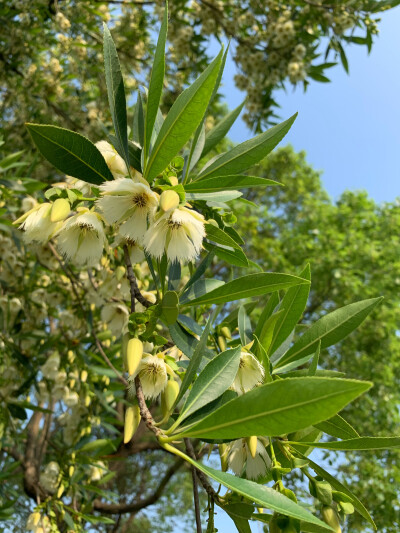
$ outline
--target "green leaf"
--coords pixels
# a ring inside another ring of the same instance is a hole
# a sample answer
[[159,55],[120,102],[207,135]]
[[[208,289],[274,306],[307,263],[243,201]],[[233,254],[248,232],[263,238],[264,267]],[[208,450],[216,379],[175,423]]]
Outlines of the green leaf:
[[250,297],[257,296],[304,283],[308,284],[308,281],[298,277],[286,274],[274,273],[259,273],[244,276],[224,284],[208,293],[186,303],[186,305],[210,304],[212,303],[217,304],[224,303]]
[[272,339],[275,326],[277,322],[281,316],[284,310],[281,310],[275,313],[266,320],[265,321],[262,328],[260,332],[259,341],[263,349],[266,351],[267,355],[270,353],[270,346]]
[[179,299],[177,293],[174,291],[166,291],[163,298],[161,306],[161,319],[164,320],[167,325],[170,325],[176,322],[179,314]]
[[252,339],[251,325],[249,317],[247,315],[244,305],[240,305],[238,313],[238,326],[239,334],[242,346],[247,345]]
[[[299,321],[306,307],[310,289],[310,284],[306,285],[299,285],[289,289],[283,298],[279,309],[283,311],[283,312],[279,317],[273,332],[269,353],[274,353],[290,334]],[[302,278],[311,281],[310,265],[308,264],[299,275]]]
[[372,525],[375,531],[377,530],[376,526],[372,518],[365,507],[359,499],[344,485],[335,477],[330,474],[316,463],[310,459],[299,452],[297,452],[300,457],[308,460],[311,467],[316,473],[331,484],[333,488],[347,495],[351,500],[355,508],[359,513],[362,516]]
[[200,365],[201,360],[204,354],[204,350],[207,346],[208,336],[210,332],[211,326],[214,319],[214,314],[210,316],[198,343],[195,348],[192,356],[181,385],[177,399],[176,397],[175,405],[179,402],[192,382],[198,369]]
[[289,130],[293,123],[297,115],[297,113],[287,120],[271,128],[265,132],[247,141],[238,145],[217,159],[199,174],[196,180],[217,176],[228,176],[237,174],[255,165],[270,153],[283,138]]
[[115,131],[118,142],[117,150],[123,157],[129,169],[129,156],[128,147],[127,124],[126,101],[123,80],[120,65],[116,48],[109,29],[105,23],[103,23],[104,33],[103,38],[104,60],[105,74],[107,89],[109,105]]
[[[359,451],[372,450],[387,450],[400,447],[400,437],[360,437],[339,441],[334,441],[314,443],[311,445],[316,448],[339,451],[344,451],[355,450]],[[291,444],[305,446],[309,446],[312,444],[305,442],[291,442]]]
[[238,198],[243,194],[239,191],[233,190],[226,190],[228,191],[223,191],[200,193],[187,193],[186,195],[187,199],[193,201],[197,201],[201,200],[209,202],[227,202]]
[[168,28],[168,2],[165,3],[164,15],[157,43],[151,74],[147,102],[144,136],[144,159],[146,163],[150,147],[151,137],[159,107],[162,93],[165,70],[165,50]]
[[209,279],[200,279],[196,281],[184,292],[180,298],[180,304],[189,304],[190,300],[196,299],[203,296],[221,286],[224,285],[224,281],[211,278]]
[[233,175],[229,176],[213,177],[212,178],[196,181],[190,183],[185,185],[185,191],[189,193],[206,193],[220,191],[237,190],[237,189],[253,187],[264,187],[268,186],[281,185],[279,182],[269,179],[254,176],[238,175]]
[[181,411],[178,421],[183,420],[196,411],[221,396],[232,384],[238,371],[241,351],[241,346],[236,348],[227,350],[219,354],[209,361],[197,378]]
[[153,148],[150,154],[144,177],[150,182],[160,173],[165,169],[170,162],[186,143],[194,132],[201,121],[207,107],[215,85],[222,58],[222,50],[213,61],[194,83],[179,96],[170,110],[162,126]]
[[214,256],[214,248],[216,247],[212,247],[208,254],[205,256],[199,265],[196,270],[187,283],[183,290],[184,291],[185,291],[198,280],[200,279],[202,275],[206,272],[207,268],[211,265],[212,260]]
[[249,267],[249,262],[242,249],[240,248],[230,249],[212,245],[206,242],[203,242],[203,245],[206,250],[213,250],[216,256],[229,264],[240,267],[245,268]]
[[[194,336],[187,333],[185,329],[181,327],[177,322],[169,326],[169,331],[172,339],[180,351],[181,350],[190,360],[192,357],[195,349],[199,342]],[[205,348],[204,353],[205,357],[210,359],[214,356],[213,352]]]
[[316,428],[331,436],[342,439],[358,438],[360,436],[355,429],[344,419],[338,414],[333,417],[323,422],[314,425]]
[[245,101],[237,107],[223,118],[215,127],[210,130],[206,136],[204,147],[202,152],[201,157],[203,157],[213,148],[225,137],[236,120],[240,114],[243,108]]
[[306,355],[314,353],[320,340],[321,342],[321,350],[335,344],[347,336],[361,324],[372,310],[382,301],[382,297],[369,299],[351,304],[336,310],[324,316],[312,325],[276,364],[276,368],[298,359],[303,359]]
[[291,378],[272,382],[258,387],[226,404],[181,435],[186,436],[213,439],[235,439],[256,435],[275,436],[290,433],[330,418],[350,402],[371,387],[371,383],[352,380],[308,377],[304,378]]
[[144,142],[144,114],[142,98],[140,91],[138,91],[137,101],[135,106],[133,122],[132,135],[132,141],[141,147],[143,147]]
[[264,326],[265,321],[269,319],[272,314],[279,303],[279,293],[274,291],[270,296],[265,306],[264,305],[254,333],[258,337],[259,337]]
[[313,358],[308,371],[308,375],[313,376],[315,376],[317,372],[318,364],[321,348],[321,341],[319,341],[317,348],[313,356]]
[[215,243],[230,247],[236,249],[241,249],[237,242],[220,228],[213,225],[214,224],[206,223],[205,227],[207,238],[211,241]]
[[72,131],[58,127],[49,125],[41,125],[28,123],[27,127],[32,139],[43,156],[61,172],[92,184],[99,185],[105,181],[114,179],[101,153],[93,143],[83,136]]
[[258,506],[267,508],[291,517],[321,526],[327,531],[331,531],[330,527],[307,511],[302,507],[274,489],[267,487],[245,479],[242,479],[233,475],[213,469],[187,457],[187,461],[205,474],[221,484],[247,499],[255,502]]

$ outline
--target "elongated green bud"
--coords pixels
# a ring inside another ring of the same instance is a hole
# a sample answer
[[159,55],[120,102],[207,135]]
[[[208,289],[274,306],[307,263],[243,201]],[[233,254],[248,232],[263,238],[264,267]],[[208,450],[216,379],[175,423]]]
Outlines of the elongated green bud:
[[129,375],[133,375],[136,371],[140,363],[143,353],[143,344],[141,340],[136,338],[133,338],[128,341],[127,348],[127,368]]
[[255,458],[257,449],[257,436],[252,436],[247,438],[247,443],[250,453],[253,458]]
[[291,490],[287,488],[285,488],[281,491],[282,493],[282,494],[296,503],[297,503],[297,498],[294,492]]
[[336,512],[332,507],[328,506],[324,506],[321,512],[323,521],[332,528],[335,533],[342,533],[342,532],[338,516]]
[[221,351],[225,351],[226,349],[226,341],[224,336],[220,335],[219,334],[217,341],[218,339],[218,345]]
[[62,221],[69,215],[70,211],[70,203],[64,198],[57,198],[52,205],[50,216],[51,222],[57,222]]
[[226,472],[228,468],[228,461],[227,444],[222,443],[218,445],[220,455],[221,465],[221,471]]
[[127,408],[125,414],[124,437],[124,444],[129,443],[136,431],[139,425],[141,418],[140,410],[138,405],[134,405]]
[[230,340],[232,338],[230,328],[226,326],[223,326],[220,331],[221,331],[221,333],[226,339]]
[[163,393],[164,396],[165,414],[169,413],[171,411],[177,397],[179,393],[179,388],[180,390],[179,384],[174,380],[170,379],[167,384]]
[[175,208],[178,207],[180,201],[180,197],[179,196],[175,191],[171,190],[166,190],[161,194],[160,199],[160,205],[161,209],[165,212]]

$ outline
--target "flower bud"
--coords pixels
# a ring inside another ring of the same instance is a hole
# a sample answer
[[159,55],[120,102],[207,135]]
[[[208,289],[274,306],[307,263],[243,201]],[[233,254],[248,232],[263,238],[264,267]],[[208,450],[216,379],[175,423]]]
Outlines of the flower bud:
[[176,192],[172,190],[166,190],[161,194],[160,201],[160,205],[161,209],[165,212],[174,209],[178,206],[180,202],[180,198],[178,194]]
[[88,376],[88,372],[86,370],[82,370],[80,378],[81,380],[81,382],[86,382]]
[[179,393],[179,384],[174,380],[170,379],[167,384],[165,390],[163,391],[165,406],[165,414],[169,413],[171,411],[177,397]]
[[136,338],[132,338],[128,341],[127,348],[127,368],[129,375],[133,375],[136,371],[139,365],[142,358],[143,352],[143,344],[141,340]]
[[41,516],[39,512],[33,512],[29,517],[29,521],[33,526],[37,526],[41,518]]
[[177,176],[169,176],[168,178],[171,185],[174,186],[178,185],[178,180]]
[[250,453],[253,458],[255,458],[257,449],[257,436],[252,436],[247,438],[247,443]]
[[126,270],[124,266],[120,265],[115,270],[115,274],[117,281],[120,281],[125,275]]
[[219,334],[217,341],[218,341],[218,345],[221,351],[225,351],[226,349],[226,341],[224,336],[220,335]]
[[226,326],[225,326],[221,328],[221,333],[226,339],[230,340],[232,338],[230,328]]
[[74,466],[71,465],[69,468],[69,477],[72,477],[73,474],[75,469]]
[[69,215],[70,211],[70,203],[64,198],[57,198],[53,204],[51,209],[50,218],[51,222],[59,222],[64,220]]
[[336,512],[332,507],[328,506],[324,506],[321,512],[323,521],[332,528],[335,533],[340,533],[342,532],[339,521],[338,516]]
[[139,425],[141,418],[140,410],[138,405],[134,405],[127,408],[125,414],[124,437],[124,444],[129,443],[136,431]]
[[222,443],[218,445],[220,455],[221,465],[221,471],[226,472],[228,468],[228,451],[227,444]]
[[60,486],[57,493],[57,498],[61,498],[62,495],[64,491],[64,487],[65,486],[61,485]]

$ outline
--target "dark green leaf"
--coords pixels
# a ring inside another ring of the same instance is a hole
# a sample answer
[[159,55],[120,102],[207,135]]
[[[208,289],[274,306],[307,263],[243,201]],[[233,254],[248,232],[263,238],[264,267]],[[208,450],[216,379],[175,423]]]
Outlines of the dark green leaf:
[[185,190],[189,193],[203,193],[220,191],[235,190],[252,187],[264,187],[277,185],[281,185],[280,183],[273,180],[254,176],[238,175],[228,176],[214,177],[207,179],[192,182],[186,185],[185,186]]
[[224,281],[211,278],[212,279],[200,279],[196,281],[184,292],[180,298],[180,302],[183,306],[183,304],[188,304],[191,300],[196,299],[214,290],[218,287],[224,285]]
[[257,274],[252,274],[234,280],[224,284],[208,293],[194,299],[187,303],[187,305],[210,304],[217,304],[224,303],[250,297],[257,296],[304,283],[309,284],[308,280],[286,274],[274,273],[261,273]]
[[333,417],[323,422],[314,425],[316,428],[331,436],[342,439],[358,438],[360,436],[355,429],[344,419],[338,414]]
[[[360,437],[339,441],[334,441],[314,443],[313,442],[312,447],[340,451],[356,450],[360,451],[371,450],[386,450],[400,447],[400,437]],[[303,442],[302,443],[294,442],[292,443],[298,446],[311,446],[311,443]]]
[[222,50],[215,59],[194,83],[179,96],[170,110],[162,126],[153,148],[151,152],[144,176],[150,182],[161,172],[165,169],[170,162],[186,143],[201,121],[207,107],[215,85],[222,58]]
[[201,156],[203,157],[223,139],[227,134],[231,127],[234,123],[240,114],[244,106],[245,102],[244,102],[237,107],[222,119],[214,128],[210,130],[206,136],[204,147]]
[[142,98],[140,91],[138,93],[137,100],[134,113],[132,133],[132,141],[141,147],[143,147],[144,142],[144,114]]
[[161,319],[168,325],[175,323],[178,317],[179,311],[178,304],[179,306],[179,299],[177,293],[174,291],[167,291],[164,295],[162,302],[161,309]]
[[106,180],[114,180],[113,176],[100,152],[93,143],[86,138],[79,134],[69,130],[54,126],[33,124],[29,123],[27,127],[34,142],[43,156],[59,170],[64,173],[86,182],[98,185],[102,183]]

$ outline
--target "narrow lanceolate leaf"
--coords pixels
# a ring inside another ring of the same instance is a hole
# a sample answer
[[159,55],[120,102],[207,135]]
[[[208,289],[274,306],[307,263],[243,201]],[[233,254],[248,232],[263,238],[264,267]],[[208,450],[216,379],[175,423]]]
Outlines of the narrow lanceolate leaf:
[[27,127],[32,139],[43,156],[60,171],[66,174],[92,184],[99,185],[105,181],[114,179],[103,157],[100,152],[93,143],[83,136],[72,131],[58,127],[49,125],[41,125],[28,123]]
[[191,414],[216,399],[221,395],[232,385],[238,370],[240,358],[241,348],[240,346],[234,349],[227,350],[219,354],[215,357],[207,364],[199,375],[194,384],[179,417],[180,422]]
[[347,336],[361,324],[372,310],[381,302],[382,298],[377,298],[365,300],[351,304],[336,310],[326,315],[313,324],[287,352],[283,356],[277,363],[276,368],[301,358],[316,351],[319,341],[321,341],[321,350],[335,344]]
[[194,181],[186,185],[185,186],[185,191],[189,193],[205,193],[229,190],[234,190],[252,187],[263,187],[281,185],[280,183],[273,180],[263,178],[254,176],[238,175],[215,177],[198,181]]
[[245,394],[229,402],[180,435],[210,439],[235,439],[255,435],[276,436],[296,431],[330,418],[358,396],[370,388],[371,383],[352,380],[308,377],[304,378],[293,378],[272,382],[256,388]]
[[232,190],[226,190],[228,191],[223,191],[200,193],[186,193],[186,199],[196,201],[201,200],[209,202],[227,202],[238,198],[243,195],[240,191]]
[[323,422],[314,425],[316,428],[331,436],[342,439],[358,438],[359,436],[358,432],[343,418],[338,414],[333,417]]
[[225,137],[236,120],[240,114],[243,108],[245,101],[237,107],[227,115],[212,129],[208,133],[205,140],[204,147],[202,152],[201,157],[203,157],[213,148]]
[[239,477],[211,468],[189,458],[186,459],[198,469],[219,483],[230,489],[248,500],[255,502],[258,506],[267,508],[290,517],[319,525],[327,531],[331,531],[330,527],[310,513],[304,508],[277,491],[273,489]]
[[199,279],[192,284],[182,295],[180,298],[180,304],[188,304],[191,300],[196,299],[210,292],[223,285],[224,285],[224,281],[220,280],[209,278],[211,279]]
[[175,402],[175,405],[180,401],[186,391],[189,387],[194,378],[197,371],[200,365],[201,360],[204,354],[204,350],[207,345],[208,335],[209,335],[214,315],[212,315],[209,319],[206,325],[198,343],[195,348],[181,385],[180,390]]
[[133,142],[142,147],[144,143],[144,114],[142,98],[140,91],[138,91],[137,101],[135,107],[134,115],[133,119],[132,138]]
[[145,174],[145,178],[150,182],[161,172],[165,169],[170,162],[187,142],[201,121],[207,107],[215,85],[222,58],[222,49],[219,54],[195,82],[178,97],[169,112],[162,126],[153,148],[151,152]]
[[211,304],[211,303],[218,304],[261,295],[279,290],[288,288],[295,285],[304,284],[309,284],[309,281],[292,275],[275,273],[261,273],[257,274],[251,274],[224,284],[223,286],[219,287],[204,295],[187,302],[186,305]]
[[117,139],[118,139],[118,151],[123,157],[129,169],[129,156],[128,147],[127,124],[126,101],[123,80],[120,65],[116,48],[110,32],[106,24],[103,24],[104,28],[104,38],[103,42],[104,56],[105,74],[110,110]]
[[206,224],[205,227],[207,238],[212,242],[233,248],[241,249],[234,239],[231,237],[221,229],[211,224]]
[[243,346],[247,345],[252,339],[252,333],[250,320],[246,312],[244,305],[241,305],[239,309],[238,316],[238,327],[240,339]]
[[324,479],[330,483],[335,490],[342,492],[348,496],[351,500],[355,508],[361,516],[363,516],[373,527],[375,531],[377,530],[376,526],[372,518],[365,507],[359,499],[344,485],[334,476],[330,474],[316,463],[307,457],[298,452],[296,453],[303,458],[308,460],[310,467],[319,475]]
[[[175,345],[190,359],[193,355],[196,348],[199,342],[194,336],[190,334],[182,327],[177,323],[173,323],[175,324],[169,325],[169,331],[172,339]],[[204,349],[203,354],[206,358],[210,359],[215,355],[212,351],[208,349]]]
[[319,341],[317,348],[313,356],[310,366],[308,370],[308,375],[313,376],[315,376],[317,372],[319,359],[321,348],[321,341]]
[[[329,450],[344,451],[355,450],[359,451],[372,450],[386,450],[396,448],[400,448],[400,437],[360,437],[339,441],[313,443],[312,446],[316,448],[328,449]],[[309,446],[312,445],[306,442],[293,442],[294,445]]]
[[150,80],[147,102],[144,138],[144,159],[146,162],[149,151],[151,137],[161,99],[165,70],[165,50],[168,27],[168,3],[165,4],[164,15],[157,43]]
[[256,164],[269,154],[288,132],[298,114],[296,114],[282,123],[271,128],[265,132],[247,141],[236,146],[210,165],[199,174],[196,180],[218,176],[227,176],[237,174],[247,169]]
[[206,250],[214,250],[216,256],[220,259],[227,262],[229,264],[240,267],[245,268],[249,267],[249,261],[244,253],[241,248],[230,249],[219,246],[215,246],[204,241],[203,245]]
[[[282,300],[280,308],[283,311],[278,319],[273,332],[269,353],[274,353],[290,334],[300,319],[306,306],[310,289],[310,285],[299,285],[289,289]],[[299,275],[300,277],[311,281],[310,265],[308,264]]]

